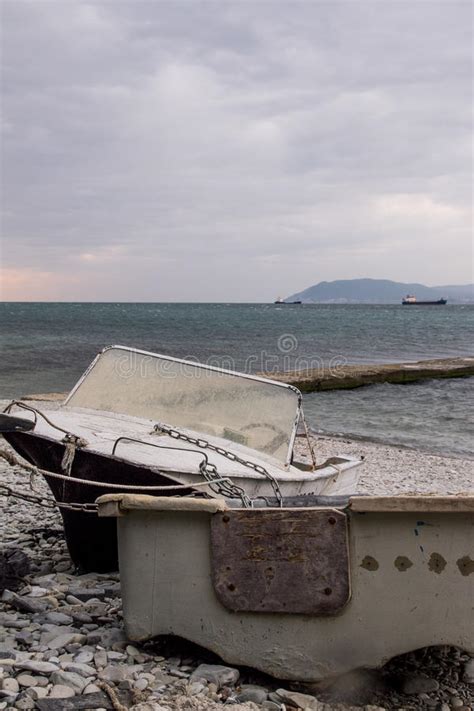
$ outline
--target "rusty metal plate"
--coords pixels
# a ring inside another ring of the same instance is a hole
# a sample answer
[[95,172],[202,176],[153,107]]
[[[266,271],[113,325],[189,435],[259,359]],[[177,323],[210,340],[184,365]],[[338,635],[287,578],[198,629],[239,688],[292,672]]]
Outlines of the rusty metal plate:
[[350,584],[347,517],[343,512],[332,509],[290,510],[271,511],[259,509],[230,511],[213,515],[211,519],[211,553],[213,585],[218,598],[225,607],[233,611],[292,613],[319,615],[336,614],[350,599]]

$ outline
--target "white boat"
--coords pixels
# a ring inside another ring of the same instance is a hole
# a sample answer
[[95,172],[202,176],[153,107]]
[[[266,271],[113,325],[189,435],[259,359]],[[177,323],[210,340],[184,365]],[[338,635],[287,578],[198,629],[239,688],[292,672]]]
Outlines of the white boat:
[[176,635],[210,649],[228,663],[253,667],[280,679],[314,682],[362,667],[382,667],[391,657],[427,646],[452,645],[474,654],[473,618],[474,584],[474,496],[435,496],[352,497],[344,502],[298,497],[278,508],[236,509],[223,499],[170,498],[113,494],[99,498],[99,515],[117,519],[121,583],[125,628],[128,639],[141,642],[161,635]]
[[[272,497],[278,502],[284,497],[300,494],[337,495],[354,493],[357,488],[359,459],[343,456],[316,465],[309,441],[306,461],[296,462],[294,448],[298,427],[306,434],[301,394],[295,387],[263,378],[121,346],[113,346],[104,349],[94,360],[61,406],[53,412],[42,412],[28,403],[14,402],[8,408],[8,413],[21,414],[26,422],[24,432],[3,422],[4,435],[17,452],[50,475],[46,477],[58,502],[91,504],[97,496],[120,487],[125,491],[149,487],[150,493],[195,494],[233,498],[246,508],[258,497]],[[85,560],[95,553],[84,554],[85,545],[79,541],[85,528],[79,521],[80,511],[71,511],[62,506],[68,544],[75,540],[71,554],[85,567],[91,567]]]

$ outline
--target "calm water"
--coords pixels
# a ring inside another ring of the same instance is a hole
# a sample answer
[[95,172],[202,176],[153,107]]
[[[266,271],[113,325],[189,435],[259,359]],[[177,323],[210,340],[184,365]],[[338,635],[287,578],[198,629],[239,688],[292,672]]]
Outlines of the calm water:
[[449,380],[435,380],[405,385],[381,384],[349,391],[332,391],[305,395],[305,414],[313,430],[352,435],[357,437],[422,449],[442,454],[449,453],[474,458],[474,377]]
[[[98,351],[107,344],[118,343],[184,358],[188,357],[248,372],[277,370],[318,364],[387,362],[465,355],[474,352],[474,306],[421,307],[346,305],[318,305],[284,306],[261,304],[180,304],[0,303],[2,357],[0,363],[0,397],[11,397],[34,392],[65,391],[71,387]],[[469,425],[467,410],[472,407],[472,379],[410,386],[375,386],[350,392],[341,391],[306,396],[306,408],[313,426],[327,431],[350,432],[361,436],[461,453],[473,449],[464,439],[464,427]]]

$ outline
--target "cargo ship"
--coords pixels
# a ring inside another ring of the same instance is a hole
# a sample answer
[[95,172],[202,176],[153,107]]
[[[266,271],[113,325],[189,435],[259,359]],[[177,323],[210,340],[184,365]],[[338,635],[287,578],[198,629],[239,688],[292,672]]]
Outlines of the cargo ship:
[[441,298],[437,300],[421,301],[417,300],[416,296],[412,295],[408,295],[402,299],[402,305],[447,305],[447,298]]
[[283,304],[287,305],[302,304],[302,301],[300,300],[288,301],[283,300],[281,297],[277,297],[279,298],[273,303],[276,304]]

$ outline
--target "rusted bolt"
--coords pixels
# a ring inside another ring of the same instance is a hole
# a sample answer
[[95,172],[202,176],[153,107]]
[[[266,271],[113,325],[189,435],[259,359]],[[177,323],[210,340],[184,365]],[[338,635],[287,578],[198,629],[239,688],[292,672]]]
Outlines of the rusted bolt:
[[231,583],[227,586],[229,590],[229,591],[233,592],[235,589],[235,585]]
[[230,521],[230,517],[228,515],[224,515],[222,518],[223,522],[226,523]]
[[324,593],[327,597],[328,596],[332,594],[332,589],[328,587],[324,589]]
[[330,518],[329,516],[328,522],[330,525],[334,525],[336,523],[336,519],[335,518],[331,516]]

